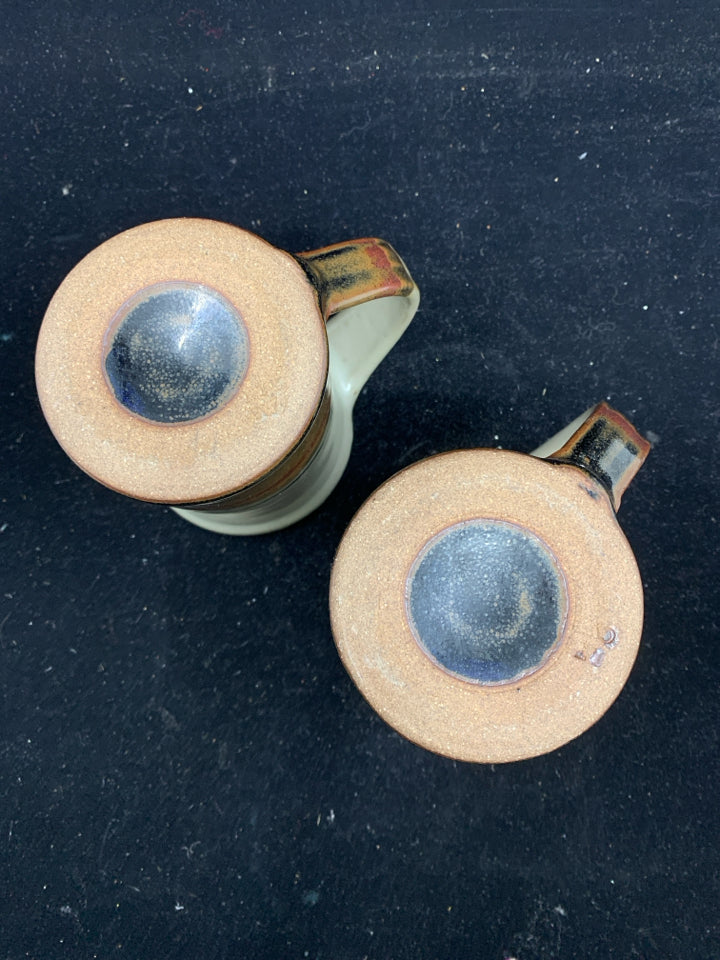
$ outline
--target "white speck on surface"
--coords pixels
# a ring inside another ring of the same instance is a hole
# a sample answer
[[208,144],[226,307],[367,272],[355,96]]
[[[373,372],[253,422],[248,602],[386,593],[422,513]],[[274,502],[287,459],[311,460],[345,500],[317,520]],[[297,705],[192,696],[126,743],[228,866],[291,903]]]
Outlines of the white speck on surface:
[[586,151],[577,156],[579,160],[583,160],[588,156],[587,151]]
[[554,912],[560,915],[564,917],[568,916],[566,911],[561,905],[558,905],[554,907]]
[[649,308],[649,306],[647,305],[643,305],[642,309],[645,311],[647,311]]
[[71,192],[73,184],[70,181],[62,186],[61,191],[63,196],[68,196]]
[[189,86],[187,89],[187,91],[190,95],[191,94],[194,92],[192,87]]
[[174,908],[176,912],[180,912],[185,910],[185,909],[184,905],[180,904],[178,900],[177,902],[176,900]]

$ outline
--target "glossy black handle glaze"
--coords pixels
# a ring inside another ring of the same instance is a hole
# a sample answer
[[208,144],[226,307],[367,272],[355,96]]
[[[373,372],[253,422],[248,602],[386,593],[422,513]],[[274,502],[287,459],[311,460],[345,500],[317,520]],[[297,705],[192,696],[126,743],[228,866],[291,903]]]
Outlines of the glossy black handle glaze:
[[605,403],[600,403],[592,411],[586,420],[561,448],[547,457],[550,462],[567,463],[582,468],[597,480],[606,490],[616,511],[619,507],[622,495],[645,460],[651,448],[650,442],[643,437],[625,417]]

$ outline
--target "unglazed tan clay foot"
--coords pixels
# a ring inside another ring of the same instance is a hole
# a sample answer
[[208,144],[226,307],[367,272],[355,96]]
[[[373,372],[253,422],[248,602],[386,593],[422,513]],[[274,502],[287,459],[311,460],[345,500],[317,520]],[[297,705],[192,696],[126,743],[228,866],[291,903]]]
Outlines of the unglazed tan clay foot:
[[202,219],[173,219],[146,224],[117,235],[88,254],[65,279],[48,307],[39,335],[36,357],[36,380],[44,414],[59,443],[83,470],[110,488],[142,500],[172,505],[185,519],[214,531],[238,534],[260,533],[290,525],[320,505],[336,485],[347,463],[352,442],[352,407],[365,381],[402,334],[417,309],[419,293],[402,261],[386,242],[374,239],[357,240],[298,255],[287,254],[239,227]]
[[331,578],[330,605],[333,632],[341,658],[357,686],[377,712],[400,733],[428,749],[458,759],[491,763],[522,759],[550,751],[582,733],[606,711],[622,689],[636,657],[642,629],[643,591],[634,555],[615,517],[621,496],[651,447],[623,417],[602,403],[545,458],[489,448],[438,454],[401,471],[379,488],[356,514],[339,547]]

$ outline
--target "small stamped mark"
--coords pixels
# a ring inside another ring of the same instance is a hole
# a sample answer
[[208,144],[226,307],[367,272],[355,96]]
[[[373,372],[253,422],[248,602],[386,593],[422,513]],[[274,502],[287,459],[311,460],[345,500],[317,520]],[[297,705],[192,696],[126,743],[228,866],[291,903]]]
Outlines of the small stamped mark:
[[606,653],[616,647],[619,642],[619,638],[617,630],[611,627],[606,630],[602,639],[602,646],[597,647],[588,658],[583,650],[578,650],[573,656],[579,660],[584,661],[588,660],[594,667],[599,668],[605,660]]
[[604,645],[608,649],[612,649],[617,646],[619,639],[617,632],[614,628],[609,628],[604,635],[603,640]]
[[592,665],[599,668],[602,664],[605,658],[606,653],[603,648],[599,647],[592,654],[589,659]]

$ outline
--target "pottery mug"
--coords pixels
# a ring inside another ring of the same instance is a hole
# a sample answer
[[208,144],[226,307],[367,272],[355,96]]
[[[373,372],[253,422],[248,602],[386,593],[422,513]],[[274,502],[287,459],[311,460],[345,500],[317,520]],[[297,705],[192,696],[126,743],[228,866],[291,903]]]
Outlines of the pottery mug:
[[352,442],[352,409],[363,384],[404,331],[418,307],[419,291],[393,247],[379,239],[359,239],[296,255],[278,250],[254,234],[229,224],[191,218],[151,222],[120,233],[90,252],[66,277],[48,307],[39,334],[36,356],[36,382],[43,412],[60,445],[83,470],[108,487],[141,500],[171,505],[184,518],[206,529],[231,534],[252,534],[275,530],[299,520],[320,505],[334,488],[346,466]]
[[453,758],[490,763],[516,760],[548,752],[582,733],[604,713],[622,689],[636,657],[642,629],[643,590],[634,555],[615,517],[622,495],[651,448],[627,420],[603,402],[531,455],[496,449],[459,450],[430,457],[403,470],[383,484],[363,505],[344,534],[333,566],[330,594],[331,623],[336,643],[347,670],[372,707],[395,729],[420,745]]

